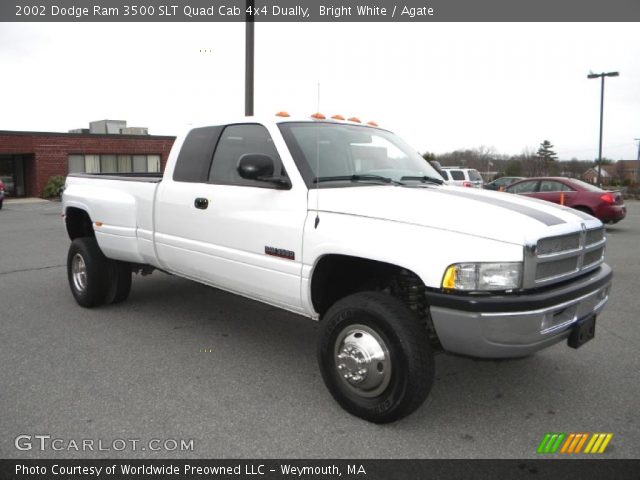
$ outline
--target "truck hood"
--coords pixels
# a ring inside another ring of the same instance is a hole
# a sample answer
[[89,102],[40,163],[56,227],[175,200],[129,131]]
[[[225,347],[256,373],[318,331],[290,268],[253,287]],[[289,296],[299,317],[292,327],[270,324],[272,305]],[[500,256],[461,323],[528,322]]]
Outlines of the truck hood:
[[521,245],[530,244],[543,237],[579,230],[584,223],[587,228],[593,228],[601,225],[600,221],[584,213],[545,201],[527,198],[513,194],[461,187],[445,186],[412,186],[376,185],[310,190],[308,200],[308,210],[316,211],[316,201],[319,194],[318,210],[322,219],[322,212],[366,217],[395,222],[401,222],[425,227],[451,231]]

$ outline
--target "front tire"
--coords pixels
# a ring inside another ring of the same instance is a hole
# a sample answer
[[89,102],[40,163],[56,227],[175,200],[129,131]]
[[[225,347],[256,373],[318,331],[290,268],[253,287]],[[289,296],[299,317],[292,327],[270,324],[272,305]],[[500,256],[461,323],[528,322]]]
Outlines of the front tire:
[[410,414],[422,404],[428,395],[433,383],[434,373],[434,360],[425,325],[411,310],[398,299],[380,292],[362,292],[345,297],[334,304],[325,315],[318,347],[318,359],[324,382],[336,401],[346,410],[356,416],[375,423],[386,423],[400,419]]
[[109,262],[100,249],[95,238],[89,237],[81,237],[72,241],[68,252],[67,265],[68,281],[73,295],[78,304],[86,308],[91,308],[103,304],[109,290],[110,279]]

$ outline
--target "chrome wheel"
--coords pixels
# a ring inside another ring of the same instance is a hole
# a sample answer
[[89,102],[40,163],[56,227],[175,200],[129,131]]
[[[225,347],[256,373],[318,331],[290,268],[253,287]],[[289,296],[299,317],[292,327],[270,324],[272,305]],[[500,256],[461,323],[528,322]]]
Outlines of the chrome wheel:
[[77,291],[82,292],[86,289],[87,283],[87,271],[85,262],[83,257],[77,252],[72,259],[72,277],[74,286]]
[[391,378],[392,368],[389,351],[384,341],[379,334],[369,327],[361,324],[353,324],[345,328],[336,339],[334,353],[335,364],[338,375],[348,388],[358,395],[366,397],[374,397],[380,395],[387,387]]

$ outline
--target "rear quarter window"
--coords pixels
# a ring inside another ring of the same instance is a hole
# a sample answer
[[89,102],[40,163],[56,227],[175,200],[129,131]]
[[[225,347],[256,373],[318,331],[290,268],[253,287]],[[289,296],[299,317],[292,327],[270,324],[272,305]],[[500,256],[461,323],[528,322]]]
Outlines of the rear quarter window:
[[477,170],[468,170],[469,178],[472,181],[482,181],[482,177],[481,176]]
[[190,131],[185,139],[178,156],[173,176],[173,181],[186,182],[205,183],[208,177],[214,150],[224,126],[213,126],[211,127],[195,128]]

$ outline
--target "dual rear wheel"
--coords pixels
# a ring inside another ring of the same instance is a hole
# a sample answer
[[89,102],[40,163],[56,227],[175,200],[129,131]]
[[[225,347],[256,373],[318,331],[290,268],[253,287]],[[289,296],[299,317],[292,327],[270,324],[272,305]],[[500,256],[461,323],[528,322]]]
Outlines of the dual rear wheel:
[[130,293],[132,272],[130,264],[106,258],[93,237],[82,237],[74,239],[69,249],[67,261],[67,270],[69,283],[72,293],[78,304],[84,307],[89,308],[105,304],[118,303],[124,301]]

